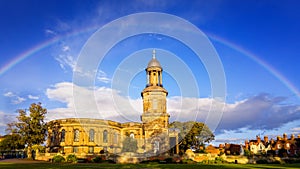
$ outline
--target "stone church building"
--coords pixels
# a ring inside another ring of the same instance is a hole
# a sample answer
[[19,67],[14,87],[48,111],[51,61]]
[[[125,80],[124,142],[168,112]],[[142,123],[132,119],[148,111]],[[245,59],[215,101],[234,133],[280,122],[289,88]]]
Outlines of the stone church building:
[[128,146],[123,144],[125,138],[129,137],[137,141],[137,149],[136,153],[152,155],[162,154],[167,152],[178,153],[178,134],[177,130],[168,128],[170,115],[167,111],[166,98],[168,94],[167,90],[163,87],[162,74],[163,70],[153,51],[153,55],[145,70],[147,78],[146,86],[141,93],[143,101],[143,112],[141,115],[141,122],[134,122],[120,123],[115,121],[87,118],[74,118],[60,119],[51,121],[52,126],[48,131],[47,147],[46,150],[48,153],[57,152],[68,154],[72,153],[81,156],[90,154],[107,153],[121,153],[124,146]]

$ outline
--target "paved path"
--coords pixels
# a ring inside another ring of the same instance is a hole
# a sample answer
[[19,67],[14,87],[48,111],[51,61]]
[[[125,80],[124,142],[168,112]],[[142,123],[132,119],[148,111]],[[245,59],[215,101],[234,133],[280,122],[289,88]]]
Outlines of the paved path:
[[29,163],[45,163],[45,161],[30,160],[26,159],[3,159],[5,160],[0,160],[0,163],[5,163],[3,162],[8,163],[26,163],[24,164]]

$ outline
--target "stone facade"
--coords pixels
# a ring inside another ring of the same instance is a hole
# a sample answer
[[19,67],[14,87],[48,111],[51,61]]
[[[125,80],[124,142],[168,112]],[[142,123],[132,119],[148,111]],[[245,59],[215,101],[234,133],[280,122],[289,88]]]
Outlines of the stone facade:
[[[163,88],[162,77],[162,68],[155,56],[155,51],[153,51],[153,57],[148,64],[146,69],[147,81],[146,87],[141,93],[143,100],[143,112],[141,115],[141,119],[142,123],[134,122],[123,123],[107,120],[84,118],[74,118],[60,119],[51,121],[52,127],[48,129],[47,152],[58,152],[67,154],[74,153],[79,155],[103,153],[121,153],[123,146],[123,140],[127,137],[134,138],[137,142],[137,149],[136,153],[155,155],[164,153],[174,146],[177,146],[178,140],[178,132],[168,129],[170,115],[167,113],[166,98],[168,94],[167,90]],[[176,154],[178,151],[178,146],[175,150]],[[170,144],[170,140],[175,143]]]

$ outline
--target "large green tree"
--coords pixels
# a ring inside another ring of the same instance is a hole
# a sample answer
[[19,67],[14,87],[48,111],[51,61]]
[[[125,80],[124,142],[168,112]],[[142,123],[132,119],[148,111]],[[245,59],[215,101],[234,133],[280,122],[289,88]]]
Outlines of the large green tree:
[[7,151],[23,149],[25,148],[23,141],[22,143],[21,136],[18,134],[13,134],[15,133],[8,135],[4,136],[6,137],[0,142],[0,150],[3,151]]
[[32,158],[32,146],[35,145],[39,145],[43,143],[44,143],[46,137],[47,129],[47,123],[44,121],[46,113],[47,113],[47,109],[43,108],[41,104],[42,103],[34,103],[29,107],[29,111],[28,113],[26,109],[22,109],[18,110],[19,115],[17,117],[18,122],[14,122],[8,125],[10,132],[14,134],[18,134],[20,136],[21,140],[20,140],[27,148],[27,154],[28,158]]
[[190,148],[194,146],[197,150],[198,149],[200,145],[205,145],[203,144],[208,143],[213,140],[214,140],[214,135],[207,125],[203,124],[205,123],[191,121],[185,122],[181,122],[175,121],[169,125],[169,128],[174,128],[179,129],[180,133],[179,134],[179,141],[180,149],[181,151],[185,151]]

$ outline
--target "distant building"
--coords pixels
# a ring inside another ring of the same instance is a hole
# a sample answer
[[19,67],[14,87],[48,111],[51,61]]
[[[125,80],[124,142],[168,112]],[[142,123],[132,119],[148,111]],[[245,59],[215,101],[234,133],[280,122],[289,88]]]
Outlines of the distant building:
[[269,140],[268,136],[264,136],[264,137],[263,141],[258,135],[255,140],[245,141],[245,149],[247,149],[254,154],[257,154],[266,153],[270,155],[275,155],[284,156],[282,155],[293,156],[299,154],[300,154],[300,136],[299,134],[297,138],[292,134],[290,138],[287,137],[287,134],[283,134],[283,137],[277,136],[276,140],[273,139]]
[[163,70],[159,62],[155,56],[155,51],[153,51],[153,57],[148,64],[146,69],[147,83],[145,88],[141,93],[143,100],[143,111],[141,118],[142,123],[136,122],[121,123],[109,120],[105,120],[89,118],[69,118],[50,121],[54,124],[53,127],[48,129],[47,152],[59,152],[67,154],[74,153],[80,155],[99,153],[120,153],[123,147],[128,145],[123,145],[123,141],[127,136],[137,140],[137,153],[146,153],[154,155],[166,152],[171,148],[177,145],[173,152],[178,154],[178,131],[173,129],[168,128],[170,115],[167,113],[166,98],[168,94],[167,90],[163,88],[162,75]]
[[208,145],[205,150],[206,152],[211,154],[218,155],[220,154],[220,148],[216,147],[215,147],[212,145]]
[[[225,143],[225,144],[226,145],[222,146],[223,150],[222,151],[227,155],[240,155],[241,150],[241,146],[238,144]],[[221,146],[219,147],[221,148]]]

